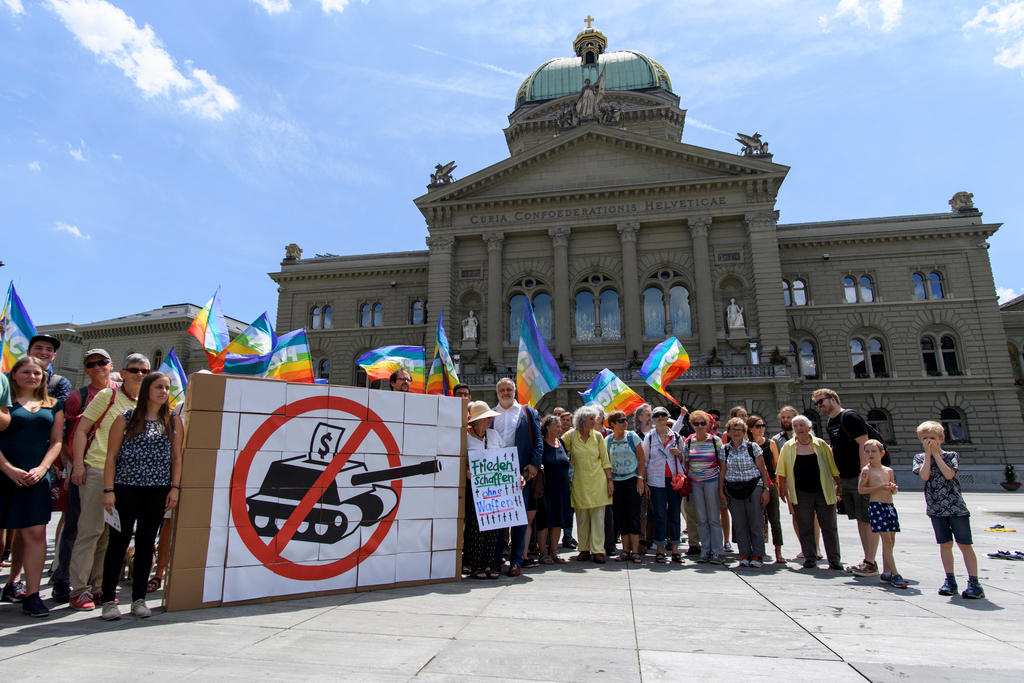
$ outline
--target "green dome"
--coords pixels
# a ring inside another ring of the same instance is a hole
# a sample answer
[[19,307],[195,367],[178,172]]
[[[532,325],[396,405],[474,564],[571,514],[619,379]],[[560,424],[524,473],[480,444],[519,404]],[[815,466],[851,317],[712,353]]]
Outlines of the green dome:
[[632,49],[601,54],[593,64],[584,64],[580,57],[558,58],[545,62],[525,79],[516,96],[516,108],[526,103],[554,99],[581,92],[586,78],[595,84],[603,69],[605,72],[605,89],[610,90],[640,90],[652,88],[662,88],[671,92],[671,81],[663,66],[655,60]]

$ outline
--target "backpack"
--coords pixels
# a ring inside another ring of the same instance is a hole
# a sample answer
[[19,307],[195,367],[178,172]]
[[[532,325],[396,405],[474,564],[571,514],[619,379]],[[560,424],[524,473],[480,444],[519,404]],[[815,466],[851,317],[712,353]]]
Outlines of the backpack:
[[[876,440],[882,443],[883,457],[882,455],[881,464],[887,467],[891,466],[891,458],[884,440],[879,430],[865,420],[864,419],[867,429],[867,434],[869,439]],[[839,422],[840,428],[846,436],[849,436],[845,426],[845,416],[853,411],[849,409],[843,409],[840,414],[840,418]]]

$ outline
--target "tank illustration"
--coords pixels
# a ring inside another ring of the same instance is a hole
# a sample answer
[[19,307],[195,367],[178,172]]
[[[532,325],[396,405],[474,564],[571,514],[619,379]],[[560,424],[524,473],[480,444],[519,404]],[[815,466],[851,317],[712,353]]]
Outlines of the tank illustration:
[[[439,461],[427,461],[414,465],[369,471],[364,462],[350,459],[329,484],[301,523],[293,536],[293,540],[324,544],[333,544],[354,533],[362,526],[372,526],[392,513],[398,503],[398,495],[394,489],[380,483],[425,474],[432,474],[440,470]],[[312,436],[308,455],[272,462],[258,492],[246,499],[249,520],[258,535],[267,538],[273,538],[315,483],[339,449],[345,428],[322,422],[317,424]],[[342,499],[338,491],[351,492],[353,488],[363,490]]]

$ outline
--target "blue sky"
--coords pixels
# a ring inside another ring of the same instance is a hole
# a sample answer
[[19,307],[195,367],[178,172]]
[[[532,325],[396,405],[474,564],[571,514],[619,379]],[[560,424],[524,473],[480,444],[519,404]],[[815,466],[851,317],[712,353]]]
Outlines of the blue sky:
[[778,162],[793,167],[777,201],[783,222],[942,212],[956,190],[972,191],[987,221],[1004,223],[990,249],[997,286],[1004,296],[1023,293],[1024,206],[1018,201],[1021,115],[1024,103],[1024,1],[796,0],[589,2],[434,0],[427,2],[327,0],[0,0],[0,192],[4,245],[0,280],[13,279],[36,324],[94,321],[186,301],[202,304],[220,283],[226,314],[248,321],[276,308],[276,288],[266,273],[277,269],[287,243],[296,241],[308,256],[424,248],[425,225],[411,199],[423,193],[434,163],[457,160],[457,178],[508,157],[502,132],[522,79],[549,57],[567,56],[588,12],[609,39],[609,49],[638,49],[663,63],[688,114],[684,142],[735,152],[734,132],[761,132]]

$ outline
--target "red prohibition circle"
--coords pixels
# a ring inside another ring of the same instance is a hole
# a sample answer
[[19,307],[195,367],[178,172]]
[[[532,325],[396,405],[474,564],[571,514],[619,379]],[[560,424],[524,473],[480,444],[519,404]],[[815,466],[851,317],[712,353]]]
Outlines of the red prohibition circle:
[[[284,406],[281,414],[272,415],[258,427],[239,454],[232,473],[230,489],[230,506],[237,533],[250,552],[269,570],[286,578],[309,581],[328,579],[349,571],[373,553],[390,531],[401,502],[401,480],[391,482],[400,502],[391,513],[380,522],[367,542],[344,558],[323,565],[303,565],[282,557],[280,550],[274,548],[276,537],[266,544],[256,532],[249,519],[245,494],[247,480],[255,455],[275,432],[290,420],[315,410],[327,409],[348,413],[354,417],[366,409],[368,416],[359,425],[325,471],[337,473],[371,430],[381,439],[387,453],[389,466],[396,467],[401,465],[399,450],[391,432],[369,408],[352,400],[334,396],[316,396],[298,400]],[[312,489],[299,505],[308,504],[306,499],[316,495]]]

